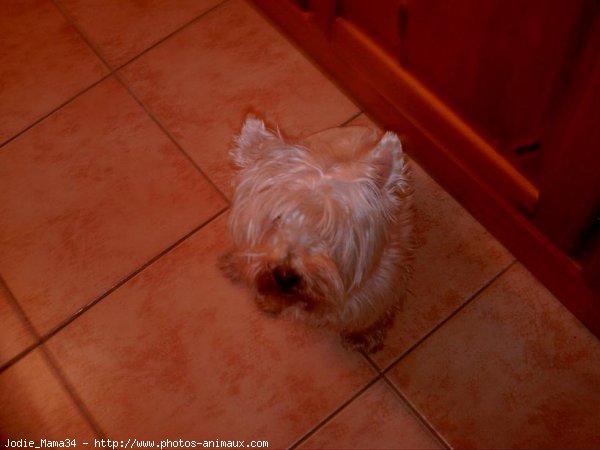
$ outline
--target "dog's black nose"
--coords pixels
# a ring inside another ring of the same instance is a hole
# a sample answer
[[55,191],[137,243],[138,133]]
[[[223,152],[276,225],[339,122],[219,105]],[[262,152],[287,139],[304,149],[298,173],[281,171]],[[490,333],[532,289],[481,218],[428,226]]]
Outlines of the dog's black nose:
[[280,290],[284,293],[289,293],[292,289],[298,285],[301,279],[299,274],[293,269],[286,265],[282,265],[274,268],[272,273],[273,277],[277,284]]

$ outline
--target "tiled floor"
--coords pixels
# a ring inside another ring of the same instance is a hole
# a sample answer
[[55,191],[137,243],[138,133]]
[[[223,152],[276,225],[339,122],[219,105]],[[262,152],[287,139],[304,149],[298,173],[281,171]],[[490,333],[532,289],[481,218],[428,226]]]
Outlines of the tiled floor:
[[297,136],[349,122],[370,122],[358,108],[242,0],[105,1],[25,0],[0,3],[0,439],[77,439],[78,448],[94,448],[94,439],[155,439],[268,441],[270,448],[600,447],[600,343],[530,276],[526,270],[420,168],[414,165],[419,246],[411,295],[383,351],[371,356],[346,352],[331,333],[265,317],[256,311],[246,291],[227,282],[215,267],[215,258],[226,247],[231,171],[225,158],[229,142],[247,112],[254,111]]

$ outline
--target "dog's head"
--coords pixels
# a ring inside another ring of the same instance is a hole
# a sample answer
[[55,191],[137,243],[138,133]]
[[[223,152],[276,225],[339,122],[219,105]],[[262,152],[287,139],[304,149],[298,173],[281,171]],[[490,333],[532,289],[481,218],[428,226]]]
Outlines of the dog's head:
[[246,121],[231,153],[231,158],[239,169],[230,220],[230,228],[234,245],[234,257],[242,280],[256,289],[258,306],[267,311],[278,312],[290,308],[302,314],[324,314],[336,308],[370,277],[389,241],[390,227],[394,224],[396,208],[407,194],[407,180],[401,145],[396,135],[389,132],[379,139],[376,132],[364,127],[337,128],[318,133],[298,143],[290,143],[279,134],[266,128],[263,122],[250,116]]

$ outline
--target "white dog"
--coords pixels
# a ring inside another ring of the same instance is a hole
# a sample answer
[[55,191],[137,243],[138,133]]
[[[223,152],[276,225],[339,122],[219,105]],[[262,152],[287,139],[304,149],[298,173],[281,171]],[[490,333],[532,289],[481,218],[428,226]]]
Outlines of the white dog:
[[375,131],[365,127],[346,127],[330,129],[310,136],[298,142],[288,142],[279,133],[268,130],[260,119],[248,116],[230,156],[239,169],[230,220],[233,249],[221,257],[220,266],[233,281],[241,281],[253,289],[257,306],[267,313],[288,315],[338,332],[348,347],[369,352],[377,351],[382,347],[386,332],[392,326],[395,314],[407,291],[413,251],[411,187],[400,141],[394,133],[388,132],[381,137]]

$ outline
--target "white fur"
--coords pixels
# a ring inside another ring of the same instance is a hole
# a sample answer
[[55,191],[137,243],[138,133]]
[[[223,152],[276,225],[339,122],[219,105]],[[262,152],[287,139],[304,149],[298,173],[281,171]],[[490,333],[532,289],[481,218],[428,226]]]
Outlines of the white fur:
[[[262,121],[250,116],[246,121],[231,153],[232,160],[240,168],[231,213],[230,226],[234,247],[231,257],[239,278],[254,289],[259,301],[266,295],[281,303],[282,313],[319,325],[327,326],[345,334],[366,329],[394,309],[405,295],[412,254],[412,206],[408,175],[399,138],[389,131],[379,140],[375,131],[362,127],[337,128],[315,134],[300,142],[290,143],[277,133],[268,130]],[[260,292],[260,279],[280,264],[290,268],[303,279],[297,293],[304,301],[294,302],[295,292]]]

